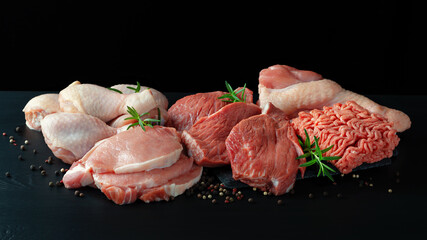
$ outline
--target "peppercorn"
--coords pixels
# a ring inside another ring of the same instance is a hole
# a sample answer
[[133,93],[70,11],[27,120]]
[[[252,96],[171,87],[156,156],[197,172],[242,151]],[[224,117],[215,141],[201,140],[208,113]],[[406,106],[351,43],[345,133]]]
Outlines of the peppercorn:
[[248,202],[251,203],[255,202],[254,201],[254,199],[252,198],[248,198]]
[[390,189],[392,188],[388,189],[388,193],[392,193],[392,189]]
[[38,168],[39,170],[43,170],[44,168],[40,165]]
[[60,173],[57,169],[54,173],[55,173],[55,175],[59,176],[59,172]]
[[325,191],[322,193],[324,197],[328,196],[328,192],[326,191]]
[[30,166],[30,170],[34,171],[36,169],[35,165],[31,164]]
[[16,132],[20,132],[21,129],[18,125],[15,129]]
[[313,193],[309,193],[308,197],[311,199],[315,198],[314,197],[314,194]]
[[212,199],[211,203],[212,202],[214,204],[218,203],[217,202],[217,200],[216,199]]
[[33,149],[33,154],[36,154],[37,152],[37,150],[35,149]]
[[23,152],[25,150],[25,146],[23,145],[21,145],[20,148]]
[[18,159],[20,160],[24,160],[23,159],[22,155],[18,155]]
[[82,193],[79,193],[79,197],[84,197],[84,193],[80,192]]
[[42,176],[45,176],[46,174],[46,170],[41,170],[41,172],[40,172]]
[[7,177],[11,177],[11,176],[10,172],[5,172],[5,176]]
[[56,187],[57,185],[58,187],[62,186],[63,182],[62,184],[62,181],[56,181],[55,185],[56,183]]
[[343,197],[342,193],[338,193],[337,196],[337,198],[342,198]]
[[79,196],[80,192],[77,190],[75,190],[74,194],[75,196]]
[[284,200],[280,199],[278,200],[277,201],[278,206],[279,205],[283,205],[283,201]]
[[29,140],[25,140],[24,143],[26,145],[30,144],[29,143]]
[[51,181],[48,183],[49,187],[54,187],[54,183]]

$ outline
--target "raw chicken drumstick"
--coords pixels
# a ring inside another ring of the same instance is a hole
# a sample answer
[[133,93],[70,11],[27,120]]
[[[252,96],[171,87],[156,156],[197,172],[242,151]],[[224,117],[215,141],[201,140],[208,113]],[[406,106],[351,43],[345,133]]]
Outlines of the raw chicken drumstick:
[[23,110],[25,114],[26,124],[30,129],[40,131],[41,125],[40,127],[40,122],[46,115],[60,111],[60,108],[58,100],[58,94],[42,94],[31,99],[26,105]]
[[348,101],[354,101],[358,104],[372,113],[380,114],[388,119],[388,121],[393,122],[393,128],[400,132],[402,132],[410,128],[411,122],[408,116],[403,112],[380,105],[362,95],[343,89],[340,85],[333,81],[321,78],[323,77],[315,72],[299,70],[285,65],[275,65],[260,71],[259,82],[259,99],[260,107],[264,108],[269,101],[289,116],[295,116],[301,111],[315,109],[320,109],[324,106],[331,106],[336,103],[344,103]]
[[61,112],[47,115],[41,122],[41,128],[45,141],[55,156],[59,158],[64,162],[70,164],[84,156],[98,141],[114,135],[126,128],[114,128],[109,126],[104,122],[97,118],[83,113],[68,113]]
[[127,113],[127,107],[130,106],[135,108],[138,113],[142,113],[147,112],[157,107],[157,104],[150,89],[147,89],[141,92],[130,94],[121,94],[103,87],[91,84],[82,84],[76,81],[60,92],[59,97],[60,108],[62,112],[79,113],[85,113],[96,117],[105,122],[109,121],[119,116]]

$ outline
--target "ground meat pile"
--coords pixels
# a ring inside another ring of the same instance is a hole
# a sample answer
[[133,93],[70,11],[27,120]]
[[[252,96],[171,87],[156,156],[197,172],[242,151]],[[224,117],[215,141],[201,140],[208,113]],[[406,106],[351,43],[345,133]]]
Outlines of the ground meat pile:
[[400,138],[396,135],[396,131],[392,127],[393,123],[389,122],[383,117],[377,114],[372,114],[353,101],[349,101],[344,104],[339,103],[335,104],[331,107],[323,107],[323,110],[313,110],[309,112],[300,112],[298,117],[292,120],[292,125],[298,135],[305,139],[304,129],[306,129],[312,142],[314,142],[314,136],[319,137],[319,143],[321,150],[333,145],[332,149],[324,154],[324,156],[340,156],[343,158],[330,162],[334,165],[344,174],[350,173],[354,168],[364,163],[373,163],[392,156],[394,148],[398,145]]

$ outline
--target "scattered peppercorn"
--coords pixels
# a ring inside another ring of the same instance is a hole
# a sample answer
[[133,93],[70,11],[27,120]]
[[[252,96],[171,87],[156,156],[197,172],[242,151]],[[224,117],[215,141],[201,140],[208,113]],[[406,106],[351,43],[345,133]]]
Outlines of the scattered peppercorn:
[[30,144],[29,143],[29,140],[25,140],[24,143],[26,145]]
[[314,197],[314,194],[313,193],[309,193],[308,197],[311,199],[315,198]]
[[328,196],[329,195],[327,191],[323,191],[323,193],[322,193],[324,197]]
[[392,193],[392,189],[390,189],[392,188],[388,189],[388,193]]
[[5,176],[7,177],[11,177],[11,176],[10,172],[5,172]]
[[217,201],[214,197],[214,200],[213,198],[211,202],[214,204],[218,203],[217,202]]
[[342,198],[343,197],[342,193],[338,193],[337,196],[337,198]]
[[284,203],[282,199],[278,199],[280,200],[277,200],[277,204],[279,205],[283,205]]
[[30,170],[34,171],[36,169],[35,165],[31,164],[30,166]]
[[74,193],[75,196],[78,196],[80,193],[77,189]]
[[33,154],[36,154],[37,152],[37,150],[35,149],[33,149]]
[[51,181],[48,183],[49,187],[54,187],[55,186],[53,182]]
[[23,145],[21,145],[20,148],[23,152],[25,150],[25,146]]
[[55,185],[56,183],[56,187],[57,185],[59,187],[63,185],[62,181],[56,181]]
[[254,199],[252,198],[248,198],[248,202],[251,203],[255,202],[254,201]]
[[18,155],[18,159],[20,160],[24,160],[22,156],[23,155]]
[[15,129],[16,132],[20,132],[21,129],[18,125]]
[[55,175],[59,176],[60,172],[57,170],[53,173],[55,173]]
[[[84,197],[84,193],[80,192],[82,193],[79,193],[79,197]],[[173,199],[172,198],[172,200],[173,200]]]
[[42,176],[46,176],[46,170],[41,170],[41,172],[40,172]]

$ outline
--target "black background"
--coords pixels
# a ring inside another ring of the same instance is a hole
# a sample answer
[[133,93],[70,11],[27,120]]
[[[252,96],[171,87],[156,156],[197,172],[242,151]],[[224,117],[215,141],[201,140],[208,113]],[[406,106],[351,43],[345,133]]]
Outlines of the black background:
[[243,4],[219,3],[215,1],[196,3],[146,1],[138,3],[77,1],[34,1],[27,3],[2,3],[1,40],[1,79],[14,84],[0,86],[1,90],[36,90],[59,91],[74,80],[108,86],[119,83],[134,83],[139,80],[142,84],[167,92],[211,91],[224,89],[224,80],[230,81],[233,87],[247,82],[249,88],[256,90],[259,71],[273,64],[284,64],[317,72],[328,78],[336,81],[346,88],[364,94],[419,94],[423,92],[416,84],[421,64],[416,58],[419,42],[421,7],[407,1],[315,1],[247,2]]

